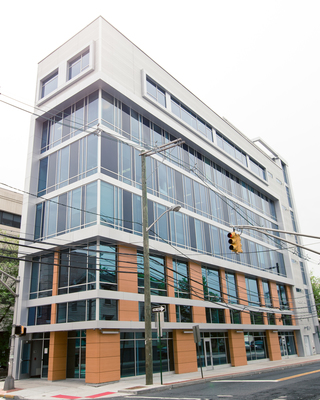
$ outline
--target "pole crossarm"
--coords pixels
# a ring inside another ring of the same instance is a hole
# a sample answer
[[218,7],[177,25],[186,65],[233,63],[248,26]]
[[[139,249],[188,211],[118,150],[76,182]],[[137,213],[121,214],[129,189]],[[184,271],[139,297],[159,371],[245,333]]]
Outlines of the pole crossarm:
[[181,144],[186,143],[180,138],[160,146],[153,149],[142,152],[138,155],[143,156],[148,156],[164,151],[169,149],[178,145],[183,145]]
[[16,282],[20,282],[20,281],[19,279],[12,276],[4,271],[0,269],[0,274],[3,274],[9,278],[15,281]]
[[[253,230],[264,233],[264,231],[275,231],[280,233],[284,233],[297,236],[303,236],[311,238],[316,238],[320,239],[319,237],[308,235],[301,234],[297,234],[296,232],[287,231],[283,231],[275,229],[268,228],[256,226],[244,225],[238,225],[240,226],[235,226],[232,228],[243,229],[248,229]],[[278,236],[268,233],[268,236],[292,245],[314,253],[320,256],[320,252],[317,251],[287,240]]]
[[18,297],[19,295],[12,290],[0,277],[0,283],[4,285],[7,289],[14,297]]

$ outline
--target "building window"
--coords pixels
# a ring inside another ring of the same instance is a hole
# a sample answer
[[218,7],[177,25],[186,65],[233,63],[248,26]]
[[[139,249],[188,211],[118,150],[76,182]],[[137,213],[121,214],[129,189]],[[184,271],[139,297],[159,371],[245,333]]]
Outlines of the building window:
[[279,285],[278,283],[277,288],[278,296],[280,305],[280,309],[284,310],[288,310],[289,308],[288,300],[287,299],[286,290],[284,285]]
[[98,260],[99,265],[100,283],[100,289],[109,290],[117,290],[117,246],[110,246],[101,242],[100,245],[100,256]]
[[101,299],[99,300],[100,306],[99,319],[102,320],[108,320],[106,321],[113,320],[118,320],[118,301],[113,299]]
[[218,323],[225,323],[224,309],[206,308],[206,322],[209,323],[217,324]]
[[255,161],[253,159],[249,158],[249,165],[252,172],[253,172],[261,178],[265,180],[266,180],[266,177],[265,168],[260,165]]
[[189,281],[188,264],[184,262],[176,260],[173,261],[174,284],[175,297],[182,298],[190,298],[190,286]]
[[[121,378],[131,376],[145,374],[145,339],[144,332],[126,332],[120,331],[120,374]],[[163,332],[160,344],[155,332],[152,333],[152,339],[153,369],[154,373],[160,373],[160,355],[162,362],[162,371],[174,371],[174,356],[172,332]]]
[[59,323],[86,321],[96,320],[96,299],[90,299],[88,300],[84,300],[66,303],[59,303],[57,306],[57,318],[56,322]]
[[171,97],[171,108],[173,113],[194,129],[198,131],[203,135],[207,137],[211,141],[213,141],[212,134],[212,128],[199,117],[185,106],[177,100]]
[[230,309],[230,315],[231,323],[234,324],[241,324],[241,312],[238,310]]
[[289,188],[286,186],[286,191],[288,202],[289,207],[292,208],[292,202]]
[[250,316],[251,324],[255,324],[260,325],[264,324],[263,315],[263,313],[261,312],[254,312],[250,311]]
[[292,316],[287,314],[282,314],[281,317],[283,324],[284,325],[292,325]]
[[95,92],[73,104],[43,123],[42,127],[41,146],[41,153],[42,153],[54,147],[83,132],[88,128],[98,124],[98,102],[99,92],[95,90]]
[[267,344],[265,333],[266,332],[245,332],[244,334],[245,346],[247,356],[247,360],[249,361],[267,358],[268,357]]
[[20,229],[21,221],[21,216],[4,211],[0,211],[0,225],[3,225]]
[[[166,285],[165,270],[165,261],[164,257],[154,255],[150,255],[149,259],[150,269],[150,289],[152,295],[165,296],[167,295]],[[138,252],[137,255],[138,282],[138,293],[144,294],[144,258],[142,252]]]
[[294,332],[285,332],[279,331],[279,339],[281,354],[282,356],[289,355],[293,355],[297,354],[295,343],[294,334]]
[[89,54],[90,56],[89,50],[90,49],[86,50],[78,56],[68,63],[68,80],[72,79],[83,71],[88,68],[89,64]]
[[53,254],[49,254],[42,257],[37,257],[33,259],[31,272],[30,293],[29,299],[42,298],[52,296],[52,291],[53,269],[54,258]]
[[42,240],[46,238],[56,236],[56,235],[84,228],[84,227],[96,224],[97,216],[97,182],[93,182],[73,190],[36,205],[35,228],[34,238]]
[[219,275],[219,271],[206,267],[202,267],[202,279],[203,283],[204,299],[208,301],[217,302],[221,301],[220,279]]
[[263,292],[264,296],[265,306],[268,307],[272,307],[272,301],[270,289],[269,284],[270,283],[266,281],[262,281]]
[[95,243],[92,243],[88,246],[80,246],[75,249],[70,249],[61,251],[60,258],[60,265],[58,289],[58,295],[96,289],[96,260],[97,256]]
[[166,99],[165,90],[163,89],[157,84],[148,77],[147,78],[146,82],[147,84],[147,93],[152,97],[159,103],[164,107],[166,107]]
[[51,304],[49,305],[45,305],[36,307],[32,307],[28,308],[28,326],[41,325],[46,324],[50,324],[51,322]]
[[242,164],[247,167],[247,158],[245,153],[243,152],[220,133],[216,132],[217,141],[217,145],[222,149],[227,152],[230,156],[236,159]]
[[45,97],[46,96],[56,89],[57,89],[58,83],[58,71],[56,71],[47,78],[41,81],[41,98]]
[[238,300],[237,289],[235,279],[235,275],[230,273],[226,273],[225,275],[226,279],[227,292],[228,298],[228,303],[238,304]]
[[63,148],[40,160],[38,186],[38,196],[42,196],[55,190],[94,174],[97,172],[98,154],[98,138],[93,133],[84,138],[72,143],[71,145]]
[[275,316],[275,314],[271,313],[267,313],[267,317],[268,325],[276,325]]
[[311,301],[309,293],[309,290],[307,289],[305,289],[305,294],[307,303],[308,311],[311,315],[312,314]]
[[250,278],[246,278],[246,284],[247,292],[248,304],[252,306],[260,306],[260,300],[258,290],[257,280],[255,279]]
[[300,262],[300,267],[301,271],[302,279],[304,285],[307,285],[306,275],[305,268],[303,262]]
[[176,305],[176,318],[177,322],[185,323],[192,322],[192,307],[190,306],[180,305]]

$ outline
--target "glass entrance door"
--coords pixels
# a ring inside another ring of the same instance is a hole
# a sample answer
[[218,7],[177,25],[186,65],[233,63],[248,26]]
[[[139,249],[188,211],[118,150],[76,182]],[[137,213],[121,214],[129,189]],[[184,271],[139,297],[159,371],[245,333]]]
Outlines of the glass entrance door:
[[48,376],[48,370],[49,352],[49,340],[45,340],[43,341],[42,358],[41,377],[42,378],[47,378]]
[[20,379],[26,379],[30,377],[30,373],[31,353],[31,342],[27,341],[23,341],[21,347],[20,367]]
[[283,335],[279,337],[280,344],[280,348],[282,357],[288,357],[288,350],[287,348],[286,337]]
[[204,342],[205,360],[205,367],[212,368],[213,370],[213,361],[212,352],[211,339],[209,338],[203,338]]

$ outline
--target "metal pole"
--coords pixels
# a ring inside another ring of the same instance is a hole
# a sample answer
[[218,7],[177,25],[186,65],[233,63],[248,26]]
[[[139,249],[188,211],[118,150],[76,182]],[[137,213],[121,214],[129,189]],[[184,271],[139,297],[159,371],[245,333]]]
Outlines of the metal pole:
[[19,281],[17,278],[16,283],[15,303],[14,306],[14,314],[12,328],[10,344],[10,350],[8,368],[8,376],[6,377],[3,389],[6,391],[9,390],[14,389],[13,365],[14,356],[15,340],[15,330],[17,314],[17,301],[19,289]]
[[162,345],[161,340],[160,323],[161,313],[157,313],[158,319],[159,338],[159,343],[160,359],[160,374],[161,386],[163,383],[162,366]]
[[150,271],[149,248],[149,234],[147,230],[148,224],[148,214],[147,193],[146,170],[146,156],[141,153],[141,168],[142,190],[142,218],[143,240],[144,268],[144,302],[145,324],[145,358],[146,380],[146,385],[153,385],[153,368],[152,345],[151,315],[151,304],[150,281]]

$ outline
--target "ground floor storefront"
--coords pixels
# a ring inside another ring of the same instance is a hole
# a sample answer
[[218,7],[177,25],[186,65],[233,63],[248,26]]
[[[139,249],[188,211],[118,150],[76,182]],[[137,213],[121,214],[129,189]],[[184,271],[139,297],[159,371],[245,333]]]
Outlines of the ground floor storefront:
[[[45,378],[52,381],[70,378],[85,379],[87,383],[99,383],[116,381],[124,377],[140,375],[145,375],[145,343],[144,332],[138,331],[103,330],[86,330],[40,333],[35,333],[30,337],[22,339],[20,348],[21,358],[19,373],[19,379],[34,377]],[[198,347],[195,343],[192,330],[174,330],[169,332],[164,332],[161,340],[153,332],[153,369],[154,373],[172,371],[178,374],[197,371],[199,367],[209,369],[218,366],[238,366],[245,365],[249,362],[267,359],[272,361],[279,360],[283,357],[297,354],[294,332],[277,331],[249,332],[231,330],[223,332],[213,331],[201,332],[201,340]]]

